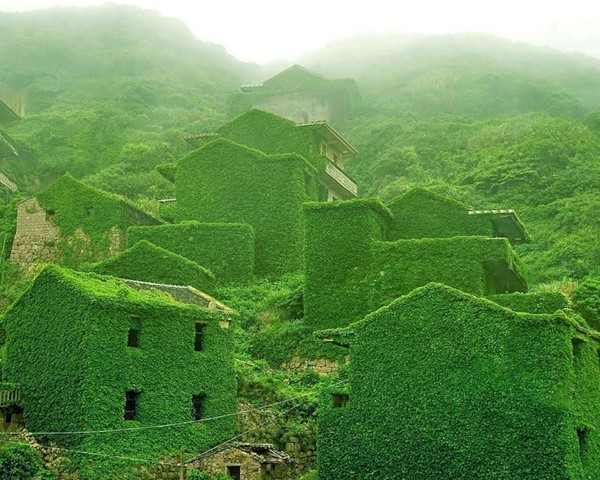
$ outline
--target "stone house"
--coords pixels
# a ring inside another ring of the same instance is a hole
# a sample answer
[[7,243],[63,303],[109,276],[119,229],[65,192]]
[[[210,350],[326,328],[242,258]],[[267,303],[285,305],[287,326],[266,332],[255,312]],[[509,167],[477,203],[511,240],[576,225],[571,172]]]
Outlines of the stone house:
[[39,192],[33,197],[20,203],[18,207],[16,232],[11,251],[10,260],[25,267],[38,263],[56,262],[68,266],[77,266],[83,262],[98,261],[117,254],[125,248],[125,234],[128,227],[136,225],[159,225],[160,221],[139,209],[122,197],[88,186],[67,174]]
[[[19,387],[25,425],[30,431],[57,432],[101,431],[92,435],[80,434],[54,437],[51,433],[38,436],[41,442],[56,441],[61,447],[140,458],[165,454],[177,455],[182,447],[189,451],[202,451],[232,437],[236,430],[236,384],[231,336],[228,327],[235,313],[218,302],[187,287],[160,285],[77,272],[49,265],[42,270],[28,290],[9,308],[4,317],[6,332],[4,379]],[[84,465],[90,478],[94,478],[93,468],[101,468],[101,463]],[[155,428],[168,423],[171,428]]]
[[319,478],[325,480],[367,479],[376,478],[415,480],[448,478],[457,479],[598,479],[600,459],[600,374],[598,360],[600,334],[592,331],[578,319],[559,312],[552,314],[531,314],[509,309],[440,284],[431,284],[418,289],[344,328],[319,332],[321,338],[350,348],[349,385],[324,394],[319,413],[318,448]]
[[234,113],[238,114],[252,108],[256,108],[270,112],[289,119],[299,124],[325,120],[325,121],[336,124],[344,122],[360,102],[360,96],[355,82],[351,79],[340,79],[330,80],[299,65],[293,65],[260,84],[242,86],[239,93],[231,95],[231,105]]
[[272,480],[289,478],[290,472],[290,458],[286,453],[276,450],[272,444],[230,443],[209,452],[196,460],[195,465],[200,469],[212,475],[221,474],[226,474],[234,480]]

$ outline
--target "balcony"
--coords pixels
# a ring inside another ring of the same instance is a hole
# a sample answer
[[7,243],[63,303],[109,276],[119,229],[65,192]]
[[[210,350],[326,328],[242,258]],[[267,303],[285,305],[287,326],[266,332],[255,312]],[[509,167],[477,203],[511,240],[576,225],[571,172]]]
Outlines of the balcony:
[[328,161],[324,173],[319,174],[319,181],[323,184],[330,190],[334,197],[341,200],[350,199],[357,197],[357,185],[343,172],[332,163]]
[[0,408],[5,408],[13,405],[19,402],[21,398],[20,390],[16,388],[10,389],[0,389]]

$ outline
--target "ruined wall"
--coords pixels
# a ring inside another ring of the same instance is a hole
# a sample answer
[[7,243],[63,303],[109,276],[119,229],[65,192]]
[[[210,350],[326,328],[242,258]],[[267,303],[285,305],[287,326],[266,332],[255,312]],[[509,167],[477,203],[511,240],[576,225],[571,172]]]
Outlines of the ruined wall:
[[261,465],[256,461],[247,453],[234,448],[232,448],[220,452],[213,455],[200,461],[198,465],[199,469],[212,475],[221,474],[227,474],[227,466],[240,466],[240,480],[261,480]]
[[36,197],[34,197],[18,204],[17,225],[16,232],[10,256],[10,260],[23,266],[28,266],[37,262],[50,262],[54,261],[57,255],[57,244],[60,239],[60,234],[59,229],[50,222],[44,209],[40,207],[39,203]]
[[290,361],[281,365],[281,368],[292,373],[300,374],[306,370],[312,370],[322,376],[337,374],[340,364],[338,360],[334,359],[320,358],[322,359],[306,359],[295,355]]

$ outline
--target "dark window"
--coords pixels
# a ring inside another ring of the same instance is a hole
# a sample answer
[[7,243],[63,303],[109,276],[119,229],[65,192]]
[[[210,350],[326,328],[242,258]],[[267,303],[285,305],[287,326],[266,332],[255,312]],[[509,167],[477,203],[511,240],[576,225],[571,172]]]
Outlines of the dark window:
[[128,333],[128,346],[130,347],[139,348],[140,330],[136,329],[130,329]]
[[572,339],[572,347],[573,357],[576,362],[580,357],[582,352],[582,351],[584,343],[583,339],[579,337],[575,337],[573,338]]
[[139,348],[140,344],[141,328],[141,322],[138,316],[131,316],[130,321],[130,325],[128,333],[128,340],[127,345],[128,347]]
[[588,429],[584,427],[577,429],[577,433],[579,445],[580,458],[583,463],[587,454],[588,442]]
[[337,393],[332,395],[333,403],[333,407],[336,408],[342,408],[346,407],[349,400],[349,395],[347,394],[343,394]]
[[206,396],[205,394],[196,394],[192,396],[192,418],[197,421],[203,418],[204,411],[204,407]]
[[202,351],[203,349],[204,334],[206,326],[206,324],[200,323],[196,323],[195,326],[195,338],[194,347],[195,351]]
[[139,396],[139,392],[131,391],[126,391],[125,394],[126,399],[125,403],[125,407],[124,420],[135,420],[138,400]]
[[227,475],[230,477],[234,480],[240,480],[241,478],[241,466],[237,465],[239,466],[227,466]]
[[12,413],[10,412],[6,412],[5,415],[5,423],[7,424],[11,424],[12,422]]
[[46,220],[51,220],[53,219],[55,215],[55,211],[51,209],[50,210],[46,210]]

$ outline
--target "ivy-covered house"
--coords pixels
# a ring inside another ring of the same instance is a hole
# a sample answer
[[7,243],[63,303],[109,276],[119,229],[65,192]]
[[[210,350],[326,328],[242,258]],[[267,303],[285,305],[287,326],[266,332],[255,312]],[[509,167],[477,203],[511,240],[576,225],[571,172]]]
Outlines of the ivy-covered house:
[[[77,272],[49,265],[42,270],[28,290],[6,312],[4,320],[6,335],[4,378],[19,386],[26,429],[49,434],[37,436],[40,442],[56,441],[59,446],[101,454],[93,459],[97,469],[101,469],[104,456],[155,458],[160,454],[177,454],[182,447],[189,451],[203,451],[233,436],[235,427],[236,389],[231,336],[228,327],[234,313],[229,309],[185,287],[158,285]],[[83,432],[95,432],[55,436],[50,432]],[[90,478],[102,478],[97,470]]]
[[159,225],[160,221],[135,206],[124,198],[87,185],[67,174],[40,191],[33,197],[20,203],[18,207],[16,232],[12,247],[10,260],[25,267],[37,263],[54,262],[69,266],[77,266],[84,262],[97,261],[115,255],[125,248],[125,234],[128,227],[135,225]]
[[[316,168],[319,187],[319,201],[350,199],[357,197],[357,185],[345,172],[345,160],[358,152],[343,136],[324,121],[302,124],[296,124],[292,121],[277,115],[257,109],[253,109],[240,115],[214,132],[186,135],[186,140],[193,146],[197,148],[217,138],[225,138],[234,142],[270,155],[281,154],[296,154],[303,157]],[[168,169],[161,170],[169,176]]]
[[[479,296],[527,290],[520,263],[507,238],[495,231],[489,219],[482,215],[471,215],[457,203],[428,193],[416,192],[390,204],[392,209],[375,199],[360,199],[343,202],[305,204],[305,274],[304,307],[306,323],[314,329],[340,327],[356,321],[398,297],[430,282],[439,282]],[[430,212],[442,204],[443,214],[438,216]],[[513,217],[508,219],[516,229],[521,224]],[[526,233],[522,231],[517,238],[526,238]]]
[[324,120],[335,124],[346,120],[360,102],[360,96],[355,81],[351,79],[328,79],[299,65],[293,65],[260,84],[245,85],[240,88],[240,92],[231,95],[230,103],[232,111],[236,114],[255,108],[271,112],[299,123],[305,123]]
[[[470,479],[600,480],[600,377],[598,358],[600,335],[589,330],[586,325],[562,312],[539,314],[518,312],[440,284],[431,284],[420,288],[344,328],[319,332],[319,337],[349,348],[348,386],[330,391],[323,399],[319,416],[318,454],[320,479],[333,480],[386,478],[407,480]],[[516,299],[507,300],[523,307],[521,295],[515,293]]]

